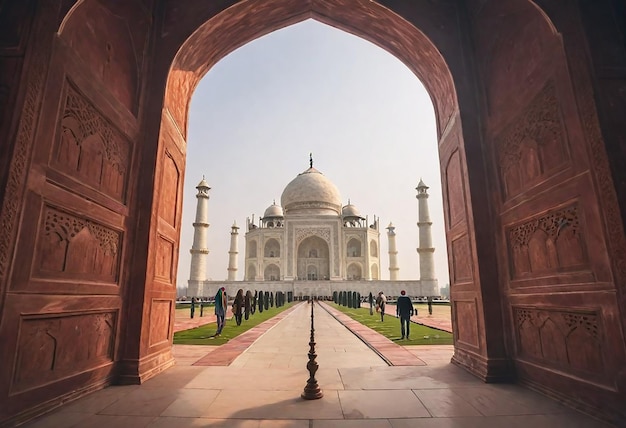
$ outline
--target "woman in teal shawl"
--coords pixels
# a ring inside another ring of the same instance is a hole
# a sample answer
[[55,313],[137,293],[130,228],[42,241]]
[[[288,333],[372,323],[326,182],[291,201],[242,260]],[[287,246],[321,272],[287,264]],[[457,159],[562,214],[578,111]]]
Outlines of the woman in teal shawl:
[[221,333],[225,323],[225,314],[227,302],[226,297],[225,288],[223,287],[217,290],[215,297],[215,313],[217,321],[217,327],[216,336],[219,336]]

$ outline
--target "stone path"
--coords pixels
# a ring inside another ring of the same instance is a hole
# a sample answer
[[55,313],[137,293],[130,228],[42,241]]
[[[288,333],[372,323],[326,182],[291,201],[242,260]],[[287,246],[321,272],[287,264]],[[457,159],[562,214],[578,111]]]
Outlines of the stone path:
[[228,366],[242,353],[248,349],[256,340],[267,332],[296,308],[294,307],[287,309],[270,319],[250,329],[236,337],[230,340],[225,344],[217,347],[217,349],[195,362],[194,365],[201,366]]
[[300,398],[308,376],[306,368],[310,325],[310,306],[302,303],[259,337],[228,366],[208,366],[192,365],[204,357],[203,352],[218,352],[214,347],[173,347],[179,364],[141,385],[110,387],[86,396],[26,425],[30,428],[55,427],[109,427],[116,426],[168,428],[172,427],[297,428],[445,428],[505,427],[510,428],[586,428],[605,427],[602,423],[561,405],[553,400],[517,385],[485,384],[463,370],[449,363],[452,347],[406,347],[426,365],[388,366],[380,356],[320,307],[315,308],[315,338],[319,370],[316,377],[324,394],[323,399],[308,401]]
[[425,365],[425,363],[410,352],[404,347],[397,344],[368,327],[354,320],[350,317],[326,304],[322,303],[322,307],[354,334],[358,337],[383,359],[388,365],[395,366],[416,366]]

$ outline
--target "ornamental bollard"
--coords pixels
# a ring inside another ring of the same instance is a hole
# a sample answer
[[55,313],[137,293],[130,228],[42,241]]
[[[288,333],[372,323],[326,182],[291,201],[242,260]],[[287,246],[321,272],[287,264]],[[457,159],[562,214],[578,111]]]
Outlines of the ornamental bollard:
[[318,363],[315,361],[317,356],[315,351],[314,328],[314,307],[315,301],[311,297],[311,325],[310,340],[309,344],[310,348],[308,354],[309,360],[307,364],[307,368],[310,375],[301,397],[304,399],[311,400],[323,398],[323,394],[315,378],[315,374],[318,369]]

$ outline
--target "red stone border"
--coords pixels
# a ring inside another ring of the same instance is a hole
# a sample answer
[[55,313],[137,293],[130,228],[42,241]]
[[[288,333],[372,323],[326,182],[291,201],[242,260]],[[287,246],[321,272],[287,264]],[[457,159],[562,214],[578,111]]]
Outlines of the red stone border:
[[391,366],[422,366],[427,364],[407,350],[407,349],[393,342],[379,333],[364,325],[325,303],[320,302],[320,306],[325,310],[354,334]]
[[294,309],[300,305],[296,304],[294,306],[282,312],[232,339],[206,355],[191,365],[198,366],[228,366],[242,353],[260,337],[294,310]]

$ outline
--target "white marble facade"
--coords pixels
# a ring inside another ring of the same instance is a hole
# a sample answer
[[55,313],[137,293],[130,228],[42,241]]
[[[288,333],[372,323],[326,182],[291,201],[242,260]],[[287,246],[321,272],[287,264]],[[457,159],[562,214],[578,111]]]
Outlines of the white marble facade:
[[367,218],[362,217],[355,206],[349,203],[342,207],[339,192],[333,183],[311,165],[287,185],[282,194],[280,205],[274,203],[266,209],[258,223],[248,218],[245,239],[245,281],[356,280],[371,280],[380,279],[380,239],[379,224],[376,217],[370,224]]
[[[227,291],[240,289],[292,292],[294,296],[319,295],[332,295],[332,291],[358,291],[364,294],[382,291],[391,296],[397,296],[402,288],[411,296],[438,295],[437,280],[432,278],[433,266],[423,266],[428,272],[427,277],[420,278],[427,281],[400,281],[395,278],[384,280],[380,277],[380,240],[379,219],[374,217],[372,221],[362,216],[353,204],[342,205],[340,194],[335,185],[313,166],[310,159],[310,167],[295,177],[285,188],[282,194],[280,204],[272,203],[260,219],[248,218],[246,224],[244,259],[244,281],[233,281],[233,258],[238,244],[231,242],[228,281],[210,281],[192,274],[198,270],[192,266],[188,295],[211,297],[221,285],[227,287]],[[429,239],[421,239],[423,233],[430,233],[430,227],[424,227],[424,222],[418,222],[420,229],[420,242],[431,244]],[[428,195],[420,194],[420,214],[429,212],[423,208]],[[198,228],[195,223],[196,233],[204,233],[206,228]],[[393,265],[396,274],[398,269],[394,258]],[[421,261],[425,255],[419,251]],[[231,241],[236,236],[231,232]]]

